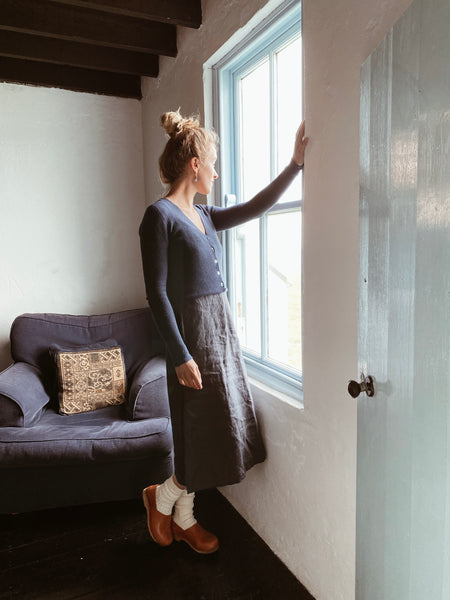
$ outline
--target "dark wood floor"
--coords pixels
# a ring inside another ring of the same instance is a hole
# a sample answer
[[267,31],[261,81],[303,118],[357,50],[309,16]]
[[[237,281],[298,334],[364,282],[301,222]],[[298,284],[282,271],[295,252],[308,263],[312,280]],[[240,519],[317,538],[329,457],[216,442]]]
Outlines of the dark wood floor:
[[311,596],[224,498],[216,491],[197,493],[196,514],[202,524],[218,535],[221,545],[219,551],[212,555],[197,555],[185,543],[175,543],[167,548],[161,548],[151,541],[145,525],[145,511],[140,501],[131,501],[52,510],[18,515],[0,516],[0,600],[154,600],[313,600]]

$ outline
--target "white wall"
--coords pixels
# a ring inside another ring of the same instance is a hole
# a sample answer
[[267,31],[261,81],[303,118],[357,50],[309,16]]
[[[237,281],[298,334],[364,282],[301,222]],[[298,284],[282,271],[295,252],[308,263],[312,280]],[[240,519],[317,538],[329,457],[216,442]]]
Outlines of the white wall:
[[78,314],[102,313],[145,305],[139,248],[138,227],[145,208],[142,150],[141,106],[138,101],[51,89],[0,83],[0,369],[10,362],[8,347],[9,328],[14,317],[23,312],[58,312]]
[[[310,142],[306,159],[304,223],[304,410],[256,388],[255,398],[267,445],[268,461],[251,470],[244,482],[224,490],[225,494],[272,548],[318,600],[350,600],[354,597],[355,575],[356,446],[356,403],[346,392],[348,379],[357,377],[359,123],[360,66],[412,0],[304,0],[305,114]],[[234,34],[259,10],[274,6],[278,2],[203,0],[203,24],[199,31],[180,30],[179,58],[161,60],[161,75],[156,81],[146,80],[144,87],[143,115],[147,203],[155,201],[161,190],[157,177],[157,159],[165,140],[158,119],[163,111],[180,107],[184,113],[204,109],[202,65]]]

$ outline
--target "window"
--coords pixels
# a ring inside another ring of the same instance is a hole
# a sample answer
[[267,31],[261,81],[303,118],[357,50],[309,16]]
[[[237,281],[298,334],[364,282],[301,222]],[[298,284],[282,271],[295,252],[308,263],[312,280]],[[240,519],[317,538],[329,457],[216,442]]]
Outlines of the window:
[[[223,205],[247,201],[274,178],[291,160],[295,131],[302,119],[302,68],[301,9],[299,1],[285,5],[246,40],[214,66],[216,75],[215,90],[218,100],[218,123],[214,123],[221,136],[221,188]],[[263,217],[227,232],[224,240],[227,282],[232,310],[249,373],[289,393],[297,393],[301,385],[302,363],[301,328],[301,241],[302,219],[302,178],[301,174],[278,203]]]

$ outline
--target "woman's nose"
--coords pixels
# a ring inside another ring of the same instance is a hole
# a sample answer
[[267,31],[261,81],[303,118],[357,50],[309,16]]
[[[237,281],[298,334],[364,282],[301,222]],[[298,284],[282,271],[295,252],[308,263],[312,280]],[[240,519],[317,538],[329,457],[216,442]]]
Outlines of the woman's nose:
[[213,178],[216,179],[218,178],[218,174],[214,168],[214,173]]

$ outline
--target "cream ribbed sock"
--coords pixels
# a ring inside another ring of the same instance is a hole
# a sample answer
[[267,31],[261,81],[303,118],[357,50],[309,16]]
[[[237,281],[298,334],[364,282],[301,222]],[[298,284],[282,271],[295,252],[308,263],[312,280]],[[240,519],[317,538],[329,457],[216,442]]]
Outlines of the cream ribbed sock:
[[156,506],[158,511],[165,515],[171,515],[173,507],[175,503],[185,490],[179,488],[174,482],[172,477],[156,487]]
[[185,530],[197,523],[193,513],[194,502],[195,492],[188,493],[185,489],[182,495],[178,499],[175,504],[175,509],[174,513],[173,520],[178,526]]

